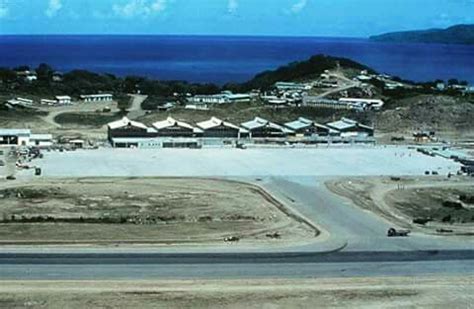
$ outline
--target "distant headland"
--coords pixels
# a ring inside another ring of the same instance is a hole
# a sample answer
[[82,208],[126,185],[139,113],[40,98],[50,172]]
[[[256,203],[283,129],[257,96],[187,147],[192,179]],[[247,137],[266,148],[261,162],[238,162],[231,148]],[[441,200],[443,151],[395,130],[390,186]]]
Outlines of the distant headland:
[[474,44],[474,25],[457,25],[444,29],[433,29],[412,31],[396,32],[373,36],[372,35],[369,40],[381,42],[392,42],[415,43],[429,43],[452,44]]

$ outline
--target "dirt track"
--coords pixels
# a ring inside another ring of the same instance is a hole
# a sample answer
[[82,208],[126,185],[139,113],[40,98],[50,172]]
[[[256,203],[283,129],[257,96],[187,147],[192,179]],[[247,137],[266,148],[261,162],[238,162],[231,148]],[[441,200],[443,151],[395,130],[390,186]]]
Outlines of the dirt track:
[[[471,235],[474,229],[474,225],[471,220],[455,222],[443,222],[439,218],[433,217],[431,221],[421,224],[414,224],[414,219],[430,217],[442,207],[433,202],[435,193],[439,196],[438,191],[444,191],[446,201],[450,198],[452,192],[463,192],[472,191],[474,184],[471,178],[465,177],[454,177],[450,179],[442,176],[438,177],[423,177],[419,178],[413,177],[394,178],[386,177],[359,177],[345,178],[334,181],[330,181],[325,184],[333,192],[350,199],[358,206],[373,212],[400,226],[428,233],[448,235]],[[466,213],[470,216],[474,215],[470,208],[466,208]],[[452,216],[455,210],[451,208]],[[426,193],[421,196],[422,191]]]
[[291,210],[280,204],[260,188],[242,183],[207,179],[177,178],[81,178],[77,179],[34,180],[26,182],[0,183],[0,242],[9,243],[153,243],[163,244],[184,243],[223,243],[223,239],[228,236],[240,237],[242,243],[274,243],[295,242],[312,239],[318,232],[292,214]]

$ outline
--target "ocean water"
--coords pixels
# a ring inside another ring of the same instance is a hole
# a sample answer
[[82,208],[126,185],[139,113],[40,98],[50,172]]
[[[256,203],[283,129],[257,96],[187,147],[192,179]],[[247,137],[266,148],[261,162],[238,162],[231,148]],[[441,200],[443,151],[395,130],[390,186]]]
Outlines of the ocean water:
[[278,67],[294,61],[304,60],[315,54],[324,54],[349,58],[369,66],[378,71],[417,81],[456,78],[474,83],[474,45],[406,44],[371,42],[364,39],[330,38],[235,37],[163,36],[0,36],[0,67],[12,67],[22,65],[36,66],[42,62],[48,63],[58,70],[65,72],[75,69],[83,69],[104,73],[110,73],[121,76],[136,75],[165,80],[184,80],[192,82],[211,82],[221,84],[229,82],[244,82],[260,72]]

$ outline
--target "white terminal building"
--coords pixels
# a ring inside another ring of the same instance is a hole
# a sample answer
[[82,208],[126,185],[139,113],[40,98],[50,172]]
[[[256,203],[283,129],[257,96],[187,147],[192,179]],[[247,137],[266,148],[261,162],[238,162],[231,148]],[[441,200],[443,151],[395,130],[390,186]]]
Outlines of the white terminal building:
[[98,102],[109,101],[113,101],[113,95],[111,94],[92,94],[90,95],[81,95],[80,98],[83,102]]
[[56,96],[55,98],[58,104],[63,105],[68,105],[72,103],[72,98],[69,96]]
[[219,94],[207,95],[196,95],[192,97],[188,98],[188,102],[194,104],[221,104],[234,103],[251,102],[251,94],[234,94],[229,91],[225,91]]
[[49,147],[53,145],[53,136],[50,134],[32,134],[30,129],[0,129],[0,146],[30,146],[45,147]]
[[278,90],[282,91],[286,91],[290,90],[297,91],[305,91],[313,89],[311,88],[313,87],[309,84],[300,83],[288,82],[278,82],[274,85]]

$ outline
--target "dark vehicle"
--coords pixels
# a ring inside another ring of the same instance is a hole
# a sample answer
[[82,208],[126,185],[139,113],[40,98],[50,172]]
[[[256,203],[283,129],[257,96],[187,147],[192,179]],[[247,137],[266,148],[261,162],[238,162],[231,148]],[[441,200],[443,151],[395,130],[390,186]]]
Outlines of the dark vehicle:
[[435,230],[439,233],[453,233],[453,230],[449,229],[446,229],[443,228]]
[[406,237],[412,232],[409,230],[398,230],[394,228],[390,228],[387,233],[387,236],[390,237]]
[[235,236],[230,236],[223,239],[225,240],[223,241],[228,242],[237,242],[241,239]]
[[237,143],[236,146],[237,149],[246,149],[247,148],[245,144],[241,143]]

